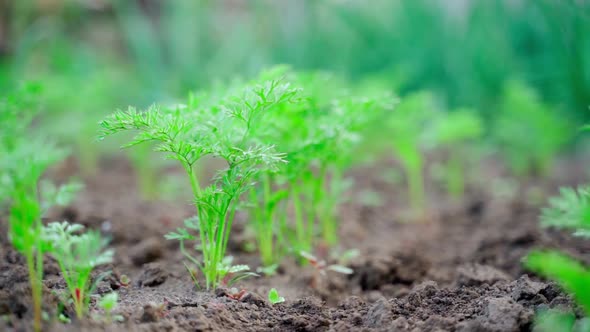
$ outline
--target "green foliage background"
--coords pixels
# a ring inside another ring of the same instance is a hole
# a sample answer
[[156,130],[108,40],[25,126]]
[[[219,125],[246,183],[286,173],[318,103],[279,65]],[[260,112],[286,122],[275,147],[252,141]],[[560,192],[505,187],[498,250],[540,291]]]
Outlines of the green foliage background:
[[523,81],[538,91],[544,102],[557,106],[555,110],[576,121],[590,119],[590,6],[586,1],[566,0],[467,0],[462,1],[412,0],[288,0],[282,1],[260,0],[246,1],[212,0],[140,1],[122,0],[84,1],[62,0],[43,6],[33,1],[4,1],[0,5],[6,14],[3,20],[8,32],[3,41],[5,52],[0,65],[0,90],[24,78],[39,79],[52,87],[51,105],[56,111],[99,112],[104,115],[117,106],[149,104],[155,100],[164,101],[186,95],[186,91],[209,86],[217,81],[241,75],[251,77],[271,64],[289,63],[297,70],[324,69],[339,73],[355,82],[370,79],[372,83],[390,87],[402,96],[412,91],[428,89],[440,95],[449,107],[472,107],[481,111],[488,119],[492,117],[506,81],[512,79]]

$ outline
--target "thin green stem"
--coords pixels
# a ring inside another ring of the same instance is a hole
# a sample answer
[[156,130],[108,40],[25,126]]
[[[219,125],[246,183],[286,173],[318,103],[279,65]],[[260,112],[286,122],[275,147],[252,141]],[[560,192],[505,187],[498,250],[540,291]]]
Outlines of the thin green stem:
[[192,190],[195,197],[196,198],[200,198],[201,196],[201,190],[196,173],[194,172],[193,165],[188,163],[183,163],[185,169],[189,176],[190,181]]
[[271,199],[271,179],[269,174],[265,173],[262,178],[263,190],[263,197],[265,208],[265,213],[262,221],[261,219],[262,226],[259,230],[261,235],[260,248],[259,248],[263,264],[268,266],[274,263],[273,250],[273,235],[274,213],[274,202],[272,206],[268,206]]
[[[229,219],[227,219],[227,225],[226,227],[227,229],[225,233],[222,245],[222,259],[225,255],[226,249],[228,244],[230,231],[232,226],[236,211],[236,210],[235,206],[234,206],[230,208],[229,217]],[[231,200],[230,203],[228,204],[231,204]]]
[[305,250],[309,252],[311,251],[313,244],[313,240],[315,236],[315,225],[317,210],[321,200],[321,190],[317,189],[320,183],[314,179],[313,174],[309,173],[308,176],[306,190],[307,188],[307,204],[305,205],[307,208],[307,220],[305,242]]
[[223,257],[223,244],[225,236],[226,221],[227,215],[227,209],[224,209],[224,213],[220,214],[218,218],[217,225],[217,229],[216,236],[214,242],[210,243],[214,246],[214,252],[213,259],[211,262],[211,267],[212,279],[214,282],[213,286],[215,287],[218,281],[218,263],[222,261]]
[[415,213],[423,213],[425,206],[425,201],[424,186],[422,170],[422,162],[421,158],[417,158],[414,163],[410,166],[405,168],[407,172],[408,178],[408,187],[410,200],[412,208]]
[[303,222],[301,206],[299,191],[296,184],[292,186],[292,193],[291,193],[294,211],[295,219],[296,234],[297,244],[297,250],[301,250],[305,241],[305,228]]
[[32,249],[25,254],[27,262],[28,269],[29,279],[31,286],[33,302],[34,313],[33,328],[37,332],[41,331],[41,317],[42,295],[42,288],[39,282],[38,278],[38,274],[36,270],[35,255],[34,251]]
[[460,157],[455,154],[453,154],[450,159],[448,164],[448,168],[447,189],[450,195],[455,199],[459,199],[463,197],[465,184],[464,183],[463,165]]
[[[211,271],[209,268],[210,263],[212,260],[211,253],[207,244],[212,242],[207,240],[207,236],[211,236],[212,231],[208,229],[207,214],[204,209],[200,208],[199,202],[195,202],[195,206],[199,222],[199,234],[201,245],[201,249],[203,256],[203,265],[201,269],[206,278],[206,288],[209,290],[214,283],[214,276],[211,275]],[[193,194],[195,201],[201,198],[202,193],[195,171],[194,173],[193,165],[187,162],[183,162],[183,165],[189,177]],[[185,256],[190,256],[185,251]],[[184,252],[184,245],[182,248]]]

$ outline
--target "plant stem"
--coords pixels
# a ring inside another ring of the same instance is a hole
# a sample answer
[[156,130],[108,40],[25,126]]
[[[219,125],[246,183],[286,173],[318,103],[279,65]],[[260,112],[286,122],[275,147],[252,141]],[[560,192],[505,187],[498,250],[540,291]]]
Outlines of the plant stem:
[[186,171],[189,176],[190,181],[192,190],[195,197],[196,198],[200,198],[201,196],[201,189],[199,184],[198,179],[192,165],[187,163],[183,163],[184,167]]
[[38,332],[41,331],[41,321],[42,289],[38,279],[38,274],[36,270],[35,254],[32,248],[26,255],[28,270],[29,278],[31,286],[34,314],[34,322],[33,320],[34,331]]
[[448,192],[453,198],[457,200],[463,197],[464,191],[464,180],[463,169],[462,165],[461,158],[455,154],[453,154],[450,159],[448,165],[447,188]]
[[306,186],[307,192],[307,205],[306,203],[307,211],[307,220],[305,240],[305,251],[310,252],[312,251],[314,237],[315,235],[315,221],[318,207],[321,203],[321,199],[320,195],[318,188],[320,184],[313,176],[310,171],[308,175]]
[[[318,188],[318,195],[321,195],[322,199],[320,200],[320,210],[319,217],[322,227],[322,236],[325,243],[330,247],[332,247],[337,244],[338,238],[336,220],[334,213],[335,203],[339,194],[334,187],[341,182],[341,174],[335,169],[333,170],[331,179],[328,182],[328,173],[327,168],[324,168],[321,174],[321,182]],[[327,194],[321,192],[324,187]]]
[[[211,260],[211,253],[207,244],[207,240],[205,232],[206,227],[208,223],[204,220],[207,216],[200,207],[198,202],[196,202],[195,205],[197,215],[199,219],[199,236],[200,238],[203,257],[203,261],[202,272],[204,273],[206,280],[206,288],[209,289],[211,288],[213,281],[209,267],[209,263]],[[198,179],[192,165],[186,162],[183,162],[183,165],[189,177],[194,198],[196,200],[200,199],[201,195],[201,189],[199,184]]]
[[296,250],[300,250],[304,249],[307,250],[304,245],[305,241],[305,228],[303,222],[301,206],[299,191],[296,184],[292,186],[291,193],[294,211],[295,217],[296,234],[297,246]]
[[405,168],[407,172],[408,178],[408,186],[410,201],[412,208],[415,213],[424,213],[425,203],[424,185],[422,171],[422,162],[421,158],[416,158],[414,163],[410,166]]
[[[263,240],[261,241],[260,248],[261,253],[262,261],[265,266],[268,266],[274,263],[273,250],[273,244],[274,204],[273,202],[273,206],[269,207],[267,206],[266,212],[264,216],[263,222],[263,226],[261,230],[263,235]],[[271,181],[269,173],[264,173],[262,178],[263,190],[263,197],[265,204],[269,204],[271,197]]]

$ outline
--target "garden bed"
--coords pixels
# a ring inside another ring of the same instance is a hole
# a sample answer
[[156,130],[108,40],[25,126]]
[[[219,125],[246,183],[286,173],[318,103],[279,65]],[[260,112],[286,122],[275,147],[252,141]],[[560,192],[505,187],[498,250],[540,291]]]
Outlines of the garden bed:
[[[120,300],[117,312],[126,319],[107,328],[114,331],[215,331],[219,330],[334,331],[382,330],[411,331],[518,331],[531,329],[535,311],[544,307],[573,307],[572,301],[554,284],[540,281],[523,270],[520,260],[531,248],[559,248],[586,262],[590,261],[590,246],[562,232],[539,230],[538,225],[539,207],[518,195],[513,198],[494,198],[486,185],[471,191],[464,202],[451,204],[447,199],[431,197],[434,212],[419,222],[404,222],[404,204],[398,192],[404,188],[384,182],[375,170],[359,169],[353,175],[357,192],[368,190],[376,192],[384,201],[374,206],[362,204],[360,199],[351,199],[341,210],[341,248],[357,248],[361,253],[348,264],[354,271],[353,275],[328,274],[327,278],[316,279],[310,266],[299,267],[293,260],[284,260],[275,276],[247,279],[233,287],[246,290],[236,297],[230,289],[219,288],[212,293],[197,289],[186,270],[176,242],[164,240],[163,236],[193,214],[193,208],[189,202],[145,202],[138,198],[132,168],[124,160],[106,162],[96,176],[86,179],[86,189],[70,207],[53,212],[52,219],[63,219],[97,229],[110,236],[116,252],[114,264],[100,268],[98,272],[112,270],[112,274],[98,285],[97,292],[103,294],[116,290]],[[0,330],[30,330],[30,291],[24,259],[11,248],[2,228],[0,267]],[[242,250],[249,239],[243,227],[245,216],[239,215],[227,250],[237,263],[258,267],[258,254]],[[57,292],[66,288],[56,264],[48,260],[45,267],[44,310],[53,318],[58,308]],[[574,162],[559,167],[561,176],[535,186],[552,194],[559,185],[575,184],[581,177]],[[103,330],[103,323],[77,322],[72,318],[72,324],[46,323],[46,331]],[[265,296],[271,288],[277,288],[287,301],[273,306]],[[53,175],[66,177],[73,170],[67,164]],[[122,274],[130,277],[129,286],[121,285]],[[71,308],[65,307],[63,314],[75,317]]]

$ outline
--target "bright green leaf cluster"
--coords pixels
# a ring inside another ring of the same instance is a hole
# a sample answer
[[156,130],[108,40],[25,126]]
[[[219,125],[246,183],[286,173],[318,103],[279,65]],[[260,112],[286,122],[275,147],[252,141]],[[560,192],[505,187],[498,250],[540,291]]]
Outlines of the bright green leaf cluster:
[[[268,111],[297,101],[298,90],[282,80],[277,79],[257,82],[238,88],[229,90],[224,94],[198,97],[190,96],[187,104],[169,108],[154,106],[143,112],[132,108],[114,113],[101,123],[103,137],[121,132],[132,131],[138,133],[126,147],[152,141],[155,151],[166,153],[168,158],[178,160],[185,170],[190,181],[197,213],[197,218],[184,224],[187,226],[167,235],[168,239],[178,240],[185,256],[201,270],[205,276],[207,288],[216,287],[228,272],[225,254],[231,228],[241,195],[251,186],[254,176],[263,170],[276,170],[279,164],[284,162],[284,155],[275,151],[274,145],[261,140],[258,131]],[[195,164],[205,156],[221,158],[228,166],[217,174],[210,185],[202,188],[195,170]],[[200,262],[184,247],[187,241],[198,241],[196,248],[203,254]],[[194,235],[189,230],[199,234]]]
[[279,294],[276,288],[272,288],[269,292],[268,294],[268,298],[270,302],[274,305],[274,304],[278,304],[284,302],[285,302],[285,298],[279,295]]
[[542,210],[541,224],[546,227],[550,226],[575,230],[576,234],[585,235],[590,235],[590,187],[584,186],[580,186],[577,190],[572,188],[560,188],[560,195],[549,199],[549,206]]
[[[324,73],[292,73],[283,67],[278,70],[302,88],[300,102],[276,109],[270,113],[265,126],[259,131],[262,138],[274,143],[279,151],[284,152],[287,163],[282,165],[279,172],[258,174],[258,185],[250,191],[251,216],[262,261],[267,266],[275,264],[282,255],[289,252],[298,256],[301,251],[312,252],[315,245],[334,246],[338,241],[337,207],[343,200],[350,183],[345,177],[345,173],[358,159],[357,149],[365,131],[375,122],[387,118],[396,102],[395,98],[386,92],[370,97],[358,97],[334,76]],[[276,76],[276,71],[267,74]]]
[[[344,173],[355,161],[354,150],[369,124],[385,117],[395,104],[395,99],[387,93],[372,98],[358,97],[348,91],[333,77],[324,73],[293,73],[286,67],[276,67],[261,74],[257,81],[238,83],[190,95],[186,104],[169,108],[154,106],[145,111],[132,109],[117,112],[102,122],[102,136],[128,131],[136,132],[135,137],[125,146],[131,146],[152,141],[155,151],[166,153],[169,158],[178,160],[187,172],[193,193],[197,216],[185,222],[185,227],[167,235],[167,238],[180,241],[181,250],[190,262],[199,267],[205,276],[207,288],[216,287],[224,278],[226,268],[223,263],[230,231],[236,211],[242,206],[249,205],[251,224],[254,230],[263,264],[268,267],[276,263],[281,256],[289,252],[298,256],[301,250],[312,252],[316,244],[336,245],[338,231],[336,214],[337,208],[349,183],[344,177]],[[194,166],[206,155],[225,160],[227,167],[219,172],[210,185],[202,188]],[[198,259],[184,246],[187,241],[197,242],[196,249],[201,252],[203,258]],[[250,197],[246,204],[240,201],[241,194],[248,192]]]
[[52,222],[44,229],[44,238],[49,245],[48,253],[54,257],[60,268],[63,277],[68,287],[78,319],[82,319],[88,311],[90,296],[94,287],[91,281],[91,273],[98,266],[112,262],[114,251],[106,248],[109,242],[96,231],[89,231],[79,234],[83,230],[83,226],[78,224],[70,224],[66,222]]

